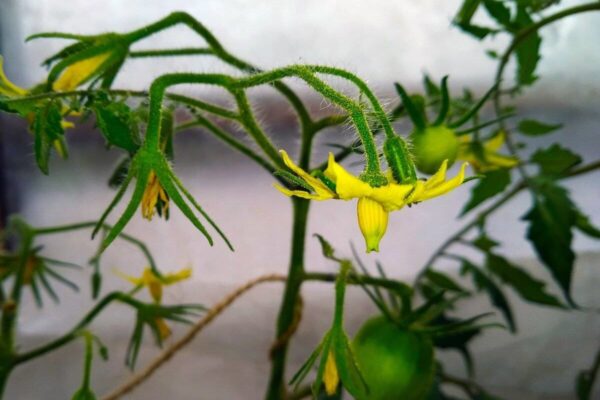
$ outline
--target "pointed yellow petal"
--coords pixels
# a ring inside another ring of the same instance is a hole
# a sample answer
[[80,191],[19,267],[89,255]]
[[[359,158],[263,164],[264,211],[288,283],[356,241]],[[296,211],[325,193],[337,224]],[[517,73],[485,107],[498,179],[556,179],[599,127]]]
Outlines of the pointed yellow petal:
[[455,177],[440,184],[430,189],[426,188],[420,196],[413,201],[422,201],[430,199],[444,194],[461,185],[464,180],[466,167],[468,166],[468,163],[463,163],[459,172]]
[[336,192],[340,199],[347,200],[362,197],[367,197],[373,193],[373,189],[370,185],[351,174],[335,161],[333,153],[329,154],[328,166],[324,173],[325,176],[333,181],[336,185]]
[[165,274],[162,281],[166,285],[170,285],[190,278],[192,274],[192,269],[190,268],[185,268],[176,272],[168,274]]
[[381,204],[368,198],[359,198],[357,205],[357,213],[359,226],[365,240],[367,253],[374,251],[379,252],[379,244],[387,229],[388,221],[388,213]]
[[503,145],[505,141],[505,133],[502,131],[496,135],[488,140],[483,144],[483,146],[486,152],[497,152]]
[[161,340],[165,340],[166,339],[170,336],[172,332],[170,328],[166,322],[163,318],[156,318],[155,321],[157,325],[159,333]]
[[94,74],[97,70],[106,60],[110,55],[109,51],[74,63],[67,67],[53,84],[53,89],[57,91],[70,91],[75,89],[83,83]]
[[[299,167],[293,162],[285,150],[279,150],[285,165],[297,175],[306,181],[313,189],[317,197],[314,198],[315,199],[323,200],[328,199],[335,197],[335,193],[328,188],[323,182],[317,178],[311,175]],[[290,196],[294,195],[295,196],[306,198],[312,198],[314,197],[306,197],[303,195],[296,194],[300,191],[287,191],[293,194],[288,194],[282,191],[286,195]]]
[[151,296],[156,303],[160,303],[162,299],[163,289],[162,291],[163,284],[148,266],[144,271],[142,277],[144,284],[148,289]]
[[446,173],[448,165],[448,160],[444,160],[441,165],[437,172],[432,176],[425,182],[425,189],[431,189],[444,182],[446,177]]
[[485,152],[486,163],[481,167],[482,171],[497,168],[511,168],[519,164],[519,160],[514,157],[497,153],[491,153]]
[[142,277],[135,277],[127,274],[115,268],[113,271],[116,275],[125,280],[131,283],[136,286],[143,285],[144,281]]
[[4,57],[0,56],[0,95],[3,95],[7,97],[24,96],[27,92],[27,90],[20,87],[12,83],[7,77],[4,72],[3,67],[3,58]]
[[323,380],[325,386],[325,390],[328,396],[332,396],[336,393],[339,382],[339,375],[336,364],[334,353],[330,350],[327,356]]

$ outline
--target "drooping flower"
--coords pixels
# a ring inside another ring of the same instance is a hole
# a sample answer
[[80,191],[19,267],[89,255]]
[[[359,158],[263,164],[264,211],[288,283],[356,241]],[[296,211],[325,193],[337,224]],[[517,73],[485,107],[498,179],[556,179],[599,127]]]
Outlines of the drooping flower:
[[505,143],[505,132],[500,132],[493,137],[487,140],[482,143],[478,142],[473,142],[469,136],[462,136],[457,158],[470,163],[477,172],[485,172],[502,168],[512,168],[519,164],[519,160],[511,156],[500,154],[499,151]]
[[112,53],[108,52],[88,58],[76,62],[67,67],[55,81],[52,86],[55,91],[69,91],[74,90],[79,86],[87,81],[96,74],[98,70],[111,55]]
[[444,194],[463,184],[465,177],[465,170],[468,163],[462,165],[458,174],[453,178],[446,180],[446,175],[448,162],[444,161],[438,171],[427,180],[418,180],[413,183],[398,183],[390,172],[388,176],[388,182],[385,186],[374,187],[348,172],[336,162],[333,153],[329,154],[328,166],[321,179],[313,176],[300,168],[293,162],[285,151],[280,150],[285,165],[298,175],[312,188],[312,192],[301,190],[291,190],[278,185],[274,185],[278,190],[288,196],[295,196],[307,199],[318,200],[339,199],[344,200],[359,199],[357,210],[359,226],[365,239],[367,252],[379,250],[379,243],[387,228],[389,212],[400,210],[405,206],[418,203]]
[[[182,269],[173,273],[165,274],[160,278],[150,267],[146,267],[140,277],[130,276],[124,273],[118,272],[119,275],[137,287],[146,287],[152,298],[156,304],[161,304],[163,292],[163,287],[178,283],[191,277],[191,269],[189,268]],[[171,335],[171,330],[166,321],[162,318],[156,318],[155,321],[161,341],[167,338]]]
[[148,180],[141,204],[142,216],[148,220],[152,219],[157,211],[160,217],[164,215],[167,220],[169,216],[169,198],[153,170],[148,176]]

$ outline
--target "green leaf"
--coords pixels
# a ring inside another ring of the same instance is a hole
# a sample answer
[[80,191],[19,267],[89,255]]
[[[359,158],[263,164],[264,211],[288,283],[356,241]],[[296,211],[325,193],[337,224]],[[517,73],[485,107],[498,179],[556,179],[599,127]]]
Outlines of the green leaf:
[[486,291],[491,303],[502,312],[509,326],[511,332],[516,332],[516,326],[510,305],[504,294],[498,285],[480,269],[478,267],[466,260],[463,260],[462,272],[471,274],[474,284],[480,291]]
[[464,0],[462,5],[454,19],[456,23],[461,24],[470,24],[471,20],[478,8],[482,0]]
[[600,239],[600,229],[593,225],[589,219],[589,217],[578,210],[576,210],[576,215],[575,226],[578,230],[587,235],[593,238]]
[[428,269],[425,274],[425,277],[432,283],[440,289],[443,290],[449,291],[466,294],[468,293],[468,291],[455,282],[452,278],[445,274],[431,269]]
[[531,119],[527,119],[520,121],[517,127],[518,131],[523,134],[529,136],[539,136],[547,134],[552,132],[558,129],[562,128],[563,124],[549,124],[543,123],[539,121]]
[[136,120],[133,115],[131,109],[124,103],[109,103],[105,105],[95,105],[94,110],[98,126],[106,140],[111,145],[125,150],[131,153],[135,153],[140,145],[140,140],[138,134],[138,128]]
[[32,126],[35,138],[34,145],[36,161],[40,169],[44,174],[48,174],[49,170],[48,166],[51,148],[57,140],[63,139],[64,134],[64,130],[61,124],[62,119],[61,112],[60,103],[53,101],[49,101],[44,105],[36,109]]
[[491,171],[484,173],[485,177],[478,182],[473,188],[471,192],[471,197],[470,199],[461,212],[461,216],[464,215],[488,199],[498,194],[503,192],[510,183],[511,179],[510,172],[508,169],[499,169],[497,170]]
[[510,10],[503,2],[495,0],[484,0],[484,6],[489,15],[497,21],[501,26],[509,27],[511,19]]
[[484,252],[489,252],[492,248],[496,247],[500,244],[499,243],[490,238],[484,233],[483,233],[471,243]]
[[531,161],[537,164],[540,168],[540,173],[544,175],[553,176],[561,176],[575,166],[581,163],[582,159],[579,155],[567,149],[562,147],[558,144],[554,144],[546,149],[539,149],[531,156]]
[[[541,57],[540,54],[540,49],[542,40],[537,31],[525,37],[517,46],[515,50],[517,65],[517,81],[519,85],[532,85],[537,79],[535,72],[538,63]],[[534,23],[533,20],[524,7],[520,6],[517,9],[516,21],[517,26],[521,29]]]
[[503,257],[491,253],[487,255],[486,266],[488,270],[498,277],[501,281],[510,286],[525,300],[534,303],[563,308],[563,304],[554,296],[546,292],[545,283],[532,277],[522,269],[510,263]]
[[527,237],[533,245],[540,260],[545,264],[560,287],[569,303],[574,304],[571,298],[570,289],[575,255],[571,247],[573,235],[571,229],[574,225],[577,217],[575,207],[569,198],[567,190],[549,181],[537,186],[532,207],[522,219],[530,222],[527,232]]
[[488,35],[497,31],[487,27],[469,24],[457,24],[461,30],[471,35],[480,40],[484,39]]

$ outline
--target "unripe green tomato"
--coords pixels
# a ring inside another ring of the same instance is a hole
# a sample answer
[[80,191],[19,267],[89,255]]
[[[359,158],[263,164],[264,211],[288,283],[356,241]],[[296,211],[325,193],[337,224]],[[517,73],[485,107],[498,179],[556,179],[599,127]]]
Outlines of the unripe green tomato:
[[456,159],[459,147],[459,141],[454,131],[443,125],[438,126],[429,126],[421,131],[416,131],[411,134],[412,149],[412,153],[415,159],[415,164],[420,171],[427,174],[434,174],[439,168],[444,160],[448,160],[449,167]]
[[379,316],[370,319],[362,326],[352,342],[353,349],[358,366],[369,388],[369,395],[359,400],[423,400],[429,392],[432,385],[435,365],[433,344],[430,339],[418,333],[400,327],[384,316]]

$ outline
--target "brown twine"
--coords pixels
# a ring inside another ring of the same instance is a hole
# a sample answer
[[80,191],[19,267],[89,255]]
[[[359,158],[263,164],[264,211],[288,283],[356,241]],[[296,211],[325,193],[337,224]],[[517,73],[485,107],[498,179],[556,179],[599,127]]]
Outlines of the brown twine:
[[270,349],[269,354],[270,358],[272,359],[276,351],[285,346],[297,330],[300,324],[302,318],[303,304],[303,300],[300,294],[298,297],[294,310],[294,313],[292,322],[288,329],[281,335],[275,340]]
[[[177,352],[192,341],[196,335],[241,296],[253,287],[262,283],[271,282],[283,282],[287,280],[286,276],[278,274],[270,274],[261,276],[249,281],[236,289],[226,296],[209,310],[202,319],[195,324],[184,336],[175,342],[152,361],[140,372],[102,398],[102,400],[117,400],[122,396],[130,392],[146,380],[160,367],[169,360]],[[296,321],[296,313],[294,321]]]

